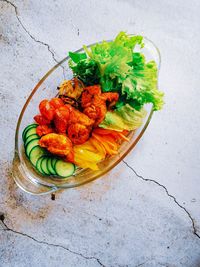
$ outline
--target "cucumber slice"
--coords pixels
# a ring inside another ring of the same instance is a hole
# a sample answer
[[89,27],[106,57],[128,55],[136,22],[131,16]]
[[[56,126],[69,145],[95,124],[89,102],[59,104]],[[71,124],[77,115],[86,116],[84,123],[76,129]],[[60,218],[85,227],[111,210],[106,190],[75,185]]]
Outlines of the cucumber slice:
[[37,160],[36,164],[36,168],[38,171],[40,173],[44,175],[46,174],[42,171],[41,164],[42,159],[43,161],[44,156],[42,156]]
[[38,141],[41,139],[37,138],[32,140],[26,145],[25,151],[27,156],[29,157],[30,155],[30,153],[33,147],[38,146]]
[[42,156],[46,154],[46,151],[38,145],[36,146],[35,146],[31,149],[29,157],[31,163],[35,166],[36,166],[37,160]]
[[35,139],[40,138],[37,134],[33,134],[29,136],[28,135],[27,139],[25,139],[24,143],[25,147],[31,140]]
[[36,134],[36,127],[31,127],[33,128],[28,129],[25,134],[24,138],[24,142],[30,135]]
[[55,171],[55,165],[58,160],[58,158],[54,157],[52,159],[52,166]]
[[74,173],[75,169],[75,168],[74,164],[67,162],[65,162],[61,160],[57,160],[55,166],[55,170],[58,176],[63,177],[61,178],[65,178],[70,176]]
[[23,131],[22,135],[22,139],[25,140],[25,135],[27,131],[31,128],[35,128],[39,125],[37,124],[31,124],[26,127],[25,128]]
[[53,162],[52,162],[54,158],[49,157],[48,159],[47,166],[48,169],[52,175],[56,175],[56,172],[54,168],[53,167]]
[[42,161],[41,162],[41,168],[44,174],[45,173],[47,175],[51,175],[51,173],[48,169],[48,165],[47,165],[49,157],[43,157]]

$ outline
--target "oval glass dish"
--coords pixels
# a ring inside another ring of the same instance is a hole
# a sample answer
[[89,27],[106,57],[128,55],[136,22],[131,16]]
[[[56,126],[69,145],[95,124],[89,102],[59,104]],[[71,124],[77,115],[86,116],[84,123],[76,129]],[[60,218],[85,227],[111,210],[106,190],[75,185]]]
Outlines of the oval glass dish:
[[[142,126],[135,131],[130,132],[128,136],[130,140],[129,142],[123,142],[119,149],[119,154],[107,158],[98,164],[100,170],[96,171],[89,169],[77,169],[73,175],[64,179],[57,179],[54,177],[40,175],[31,164],[25,155],[22,137],[22,133],[25,127],[32,122],[34,115],[39,104],[42,99],[49,99],[55,97],[56,93],[56,89],[63,79],[72,79],[73,74],[68,65],[69,57],[66,57],[59,63],[49,70],[45,75],[38,83],[32,91],[21,111],[17,124],[15,139],[15,153],[13,163],[12,175],[17,185],[23,190],[31,194],[40,195],[54,192],[59,189],[64,189],[76,187],[92,181],[93,180],[98,178],[107,173],[117,165],[134,147],[141,138],[151,119],[153,113],[153,109],[151,104],[143,106],[147,112],[146,116],[143,120]],[[158,49],[151,41],[144,37],[144,48],[137,48],[138,51],[143,53],[147,61],[153,60],[156,62],[159,72],[160,66],[160,54]],[[82,48],[75,52],[83,52]]]

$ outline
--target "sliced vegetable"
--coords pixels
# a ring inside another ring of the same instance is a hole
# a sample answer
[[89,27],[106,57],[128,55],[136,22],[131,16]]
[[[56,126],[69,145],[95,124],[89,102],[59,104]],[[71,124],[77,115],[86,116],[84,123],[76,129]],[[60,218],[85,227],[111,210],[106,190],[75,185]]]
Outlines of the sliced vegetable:
[[56,175],[56,172],[53,166],[53,160],[54,158],[53,157],[49,157],[47,163],[47,167],[49,171],[52,175]]
[[40,137],[36,134],[31,134],[33,135],[28,136],[26,140],[25,138],[24,145],[26,146],[31,140],[39,138]]
[[97,128],[93,130],[93,134],[94,133],[104,136],[109,136],[113,137],[116,141],[122,139],[126,141],[130,141],[129,140],[124,134],[125,134],[125,131],[121,132],[116,131],[108,129]]
[[92,143],[96,141],[94,139],[93,142],[91,142],[92,138],[92,136],[88,141],[83,144],[74,146],[74,163],[83,168],[89,168],[94,170],[98,170],[98,168],[97,163],[98,163],[105,158],[106,152],[104,149],[104,146],[102,149],[100,145],[99,144],[99,148],[97,144],[96,146]]
[[79,157],[80,159],[81,157],[83,161],[97,162],[101,161],[102,157],[100,154],[96,153],[80,147],[81,148],[74,147],[74,149],[75,155]]
[[37,161],[36,164],[36,168],[38,171],[40,173],[44,175],[45,175],[45,174],[42,169],[41,167],[41,163],[42,161],[45,156],[41,156]]
[[97,163],[89,161],[85,161],[81,158],[80,158],[77,156],[76,155],[75,161],[77,165],[78,166],[82,168],[88,168],[94,170],[99,170],[99,168],[97,164]]
[[36,128],[37,126],[37,124],[31,124],[26,127],[25,128],[23,131],[22,135],[22,139],[25,140],[25,136],[27,131],[32,128]]
[[53,157],[51,161],[52,161],[51,164],[52,162],[52,166],[55,171],[55,165],[56,163],[59,159],[55,157]]
[[31,150],[29,156],[30,162],[35,166],[36,166],[37,160],[42,156],[46,154],[46,151],[38,145],[39,146],[34,146]]
[[31,151],[33,147],[38,146],[38,141],[41,139],[37,138],[32,140],[26,145],[25,149],[26,155],[29,157]]
[[75,169],[75,165],[71,163],[60,160],[57,160],[55,166],[55,170],[58,176],[63,177],[61,178],[66,178],[70,176],[74,173]]
[[25,141],[30,135],[35,134],[36,134],[36,127],[32,127],[28,129],[25,134],[24,139]]
[[101,143],[105,150],[108,155],[116,155],[117,153],[118,146],[116,142],[115,143],[114,139],[111,141],[106,139],[99,135],[93,133],[92,136],[100,143]]
[[48,161],[49,157],[48,156],[44,156],[41,162],[41,165],[40,165],[43,172],[47,175],[51,175],[51,173],[49,169],[48,168]]
[[101,156],[103,160],[106,156],[106,151],[103,145],[99,142],[93,137],[91,137],[90,140],[91,143],[95,148]]

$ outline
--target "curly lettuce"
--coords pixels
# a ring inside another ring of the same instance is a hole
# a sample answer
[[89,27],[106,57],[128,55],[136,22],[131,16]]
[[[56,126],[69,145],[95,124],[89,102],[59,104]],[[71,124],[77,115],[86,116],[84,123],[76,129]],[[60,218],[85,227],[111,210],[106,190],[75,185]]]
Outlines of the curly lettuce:
[[132,107],[137,110],[139,110],[147,103],[152,103],[154,110],[158,110],[162,108],[163,104],[163,93],[158,90],[157,81],[158,70],[155,62],[153,61],[147,62],[143,54],[135,51],[136,46],[143,47],[143,36],[132,36],[128,35],[124,32],[120,32],[114,40],[109,42],[104,41],[100,43],[93,45],[89,48],[84,46],[85,53],[70,53],[71,60],[69,64],[75,75],[85,83],[85,85],[89,85],[100,84],[103,92],[107,92],[111,91],[118,92],[120,96],[116,108],[119,109],[128,103]]
[[[88,86],[101,83],[100,82],[100,72],[97,64],[95,61],[88,58],[84,59],[81,59],[75,63],[73,60],[69,61],[69,65],[73,72],[75,76],[76,76],[87,86]],[[71,59],[73,58],[75,57],[71,57]],[[77,56],[76,60],[78,58]]]

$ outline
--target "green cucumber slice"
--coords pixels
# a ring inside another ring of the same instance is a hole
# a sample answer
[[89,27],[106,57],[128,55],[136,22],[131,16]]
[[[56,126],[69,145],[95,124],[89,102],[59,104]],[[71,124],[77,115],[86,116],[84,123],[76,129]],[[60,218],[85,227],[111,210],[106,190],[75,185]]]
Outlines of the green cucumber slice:
[[35,128],[39,125],[37,124],[31,124],[26,127],[25,128],[23,131],[22,135],[22,139],[25,140],[25,135],[27,131],[31,128]]
[[38,145],[36,146],[34,146],[31,150],[29,156],[30,162],[35,166],[36,166],[37,160],[42,156],[46,154],[46,151]]
[[38,171],[40,173],[44,175],[46,174],[42,171],[41,164],[42,159],[43,161],[44,156],[42,156],[37,160],[36,164],[36,168]]
[[25,151],[27,156],[29,157],[30,155],[30,153],[33,147],[38,146],[38,141],[41,139],[37,138],[32,140],[26,145]]
[[52,159],[52,166],[55,171],[55,165],[58,160],[58,158],[54,157]]
[[70,176],[74,173],[75,169],[75,167],[73,163],[67,162],[61,160],[57,160],[55,166],[55,170],[58,176],[63,177],[61,178],[66,178]]
[[43,157],[42,161],[41,162],[41,168],[44,174],[45,173],[47,175],[51,175],[50,171],[48,169],[48,165],[47,164],[49,157]]
[[49,157],[48,159],[47,166],[48,169],[52,175],[56,175],[56,172],[54,168],[53,167],[53,158]]
[[24,138],[24,142],[30,135],[37,134],[36,131],[36,127],[31,127],[33,128],[28,129],[25,134]]
[[40,138],[39,135],[35,134],[31,134],[33,135],[28,136],[26,140],[25,138],[24,145],[26,146],[31,140],[35,139]]

